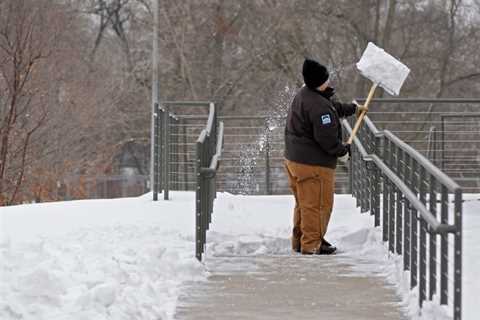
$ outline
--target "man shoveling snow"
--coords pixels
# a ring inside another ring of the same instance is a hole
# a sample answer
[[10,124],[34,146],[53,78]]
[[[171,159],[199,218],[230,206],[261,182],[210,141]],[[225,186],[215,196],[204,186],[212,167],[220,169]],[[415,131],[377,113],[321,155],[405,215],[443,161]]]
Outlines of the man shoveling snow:
[[[345,163],[349,159],[350,147],[367,111],[377,86],[384,88],[388,93],[398,95],[402,86],[410,71],[405,65],[370,42],[357,65],[358,70],[373,83],[364,106],[360,106],[355,103],[349,104],[343,104],[333,100],[334,89],[329,86],[328,78],[329,74],[326,67],[314,60],[306,59],[304,63],[302,72],[305,84],[296,95],[289,109],[285,131],[285,165],[288,176],[290,187],[295,197],[294,222],[292,238],[292,250],[306,254],[331,254],[337,250],[324,239],[333,207],[335,176],[335,171],[337,159]],[[342,142],[342,131],[340,118],[353,115],[356,111],[360,113],[347,144]]]
[[288,176],[290,187],[295,197],[294,222],[292,238],[292,249],[303,254],[332,254],[337,249],[324,240],[333,206],[336,164],[338,159],[344,162],[348,161],[350,150],[349,145],[342,142],[342,131],[340,118],[353,115],[358,110],[364,108],[353,103],[345,104],[335,101],[333,97],[335,92],[333,88],[329,86],[329,74],[326,67],[314,60],[306,59],[304,63],[302,72],[305,84],[298,92],[293,100],[288,112],[285,134],[285,165]]

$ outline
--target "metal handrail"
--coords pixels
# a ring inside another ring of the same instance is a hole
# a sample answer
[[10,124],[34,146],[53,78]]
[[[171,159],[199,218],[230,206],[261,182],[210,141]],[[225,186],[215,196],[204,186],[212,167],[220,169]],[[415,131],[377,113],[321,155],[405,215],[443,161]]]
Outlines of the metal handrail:
[[209,101],[162,101],[161,103],[164,105],[176,106],[177,107],[188,107],[203,106],[207,106],[211,104],[211,102]]
[[203,129],[200,134],[197,140],[195,141],[198,143],[204,143],[205,140],[208,135],[208,133],[206,129]]
[[207,129],[207,133],[209,136],[212,131],[214,123],[215,112],[215,108],[213,103],[210,103],[209,108],[209,114],[207,122],[206,131]]
[[[373,98],[370,102],[399,103],[405,103],[403,102],[412,103],[472,103],[477,104],[475,103],[480,103],[480,99],[470,98]],[[356,100],[359,102],[363,102],[366,101],[366,98],[357,98]]]
[[214,104],[210,102],[209,109],[209,117],[205,129],[202,130],[196,142],[196,200],[195,215],[196,219],[195,234],[196,249],[195,252],[196,257],[200,262],[205,249],[206,237],[206,233],[210,226],[213,209],[213,203],[216,198],[216,178],[222,152],[224,127],[223,122],[220,122],[217,126],[217,118]]
[[209,169],[212,170],[218,170],[219,164],[221,158],[223,145],[224,126],[223,122],[219,122],[219,129],[217,139],[216,153],[213,155],[211,163]]
[[[352,194],[357,200],[362,212],[370,211],[375,217],[375,226],[382,224],[383,241],[388,242],[389,251],[403,256],[404,270],[410,270],[410,288],[419,287],[419,302],[420,308],[427,299],[427,284],[428,286],[428,299],[433,300],[439,282],[440,304],[445,305],[449,304],[449,292],[453,293],[453,320],[461,320],[462,288],[462,189],[449,177],[413,148],[387,130],[378,131],[372,121],[366,117],[366,125],[361,128],[352,146],[352,160],[350,164],[350,183]],[[449,262],[452,258],[449,254],[449,234],[453,234],[453,273],[449,272]],[[449,219],[450,205],[449,192],[453,194],[453,220]],[[347,121],[341,122],[348,132],[353,131]],[[453,276],[453,290],[449,289],[449,276]],[[440,256],[436,253],[440,246]],[[438,246],[437,237],[441,240]],[[383,194],[382,201],[379,194]]]
[[410,205],[414,207],[428,224],[432,233],[443,234],[456,232],[456,225],[444,224],[440,223],[431,213],[427,208],[417,197],[403,181],[376,155],[372,155],[371,159],[377,166],[395,185],[402,193],[405,197],[409,201]]
[[219,167],[222,153],[223,145],[223,140],[224,126],[223,122],[219,122],[219,128],[217,138],[216,152],[212,157],[209,167],[202,167],[201,169],[201,173],[206,175],[207,178],[214,178]]
[[396,144],[400,148],[404,151],[408,153],[413,157],[431,174],[436,175],[434,176],[441,181],[450,191],[454,192],[460,189],[460,186],[438,168],[435,166],[426,158],[409,145],[400,139],[389,130],[384,130],[383,132],[384,136]]
[[[377,128],[373,122],[372,122],[368,116],[365,116],[364,121],[365,125],[371,130],[373,134],[378,135],[378,134],[382,134]],[[347,123],[348,125],[348,122]]]
[[[372,154],[368,154],[357,136],[353,140],[361,155],[364,161],[370,162],[374,162],[377,167],[395,184],[409,201],[412,206],[419,212],[422,217],[426,220],[430,227],[432,232],[440,234],[449,233],[453,233],[457,230],[454,225],[442,224],[436,220],[436,219],[404,182],[376,155]],[[352,129],[347,120],[343,120],[343,125],[351,135]]]

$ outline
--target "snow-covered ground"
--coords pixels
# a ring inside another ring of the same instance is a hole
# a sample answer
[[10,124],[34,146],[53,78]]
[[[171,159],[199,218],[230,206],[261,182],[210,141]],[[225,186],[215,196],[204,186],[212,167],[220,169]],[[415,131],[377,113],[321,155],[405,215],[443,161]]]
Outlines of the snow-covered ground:
[[[173,319],[179,294],[187,281],[204,281],[208,275],[203,265],[194,259],[194,193],[173,192],[171,201],[152,202],[150,195],[131,199],[78,201],[18,206],[0,209],[0,319]],[[220,193],[216,203],[212,229],[208,235],[207,257],[237,255],[290,254],[289,243],[292,203],[292,196],[236,196]],[[354,201],[349,195],[336,197],[335,211],[329,228],[328,239],[337,244],[345,255],[371,261],[391,281],[396,283],[412,318],[416,318],[416,294],[408,290],[407,276],[402,272],[399,257],[387,258],[386,248],[381,244],[379,230],[372,229],[372,218],[354,209]],[[465,196],[464,217],[464,319],[478,319],[480,313],[476,309],[480,302],[480,280],[474,275],[480,268],[480,195]],[[421,319],[443,319],[443,310],[436,305],[427,305]],[[363,269],[366,264],[359,264],[359,272],[370,272]]]
[[174,313],[181,282],[192,280],[202,280],[205,276],[203,266],[194,259],[193,218],[194,203],[192,194],[174,194],[174,201],[152,203],[150,196],[130,199],[79,201],[22,206],[0,209],[0,228],[2,235],[0,242],[0,319],[170,319]]

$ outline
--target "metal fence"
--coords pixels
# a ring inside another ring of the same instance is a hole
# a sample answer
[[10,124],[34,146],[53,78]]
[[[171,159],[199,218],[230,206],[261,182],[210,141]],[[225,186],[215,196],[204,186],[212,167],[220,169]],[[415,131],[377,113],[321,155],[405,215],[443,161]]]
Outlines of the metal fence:
[[[272,125],[272,118],[268,116],[218,116],[218,119],[224,122],[224,148],[222,158],[222,164],[217,175],[217,182],[218,190],[238,194],[284,194],[289,193],[288,181],[283,167],[284,137],[284,124],[285,118],[274,119],[275,125]],[[195,152],[196,140],[204,126],[207,115],[201,112],[201,108],[191,108],[182,115],[177,112],[180,105],[178,104],[168,109],[178,108],[175,111],[176,122],[171,121],[168,127],[169,131],[161,130],[168,139],[163,138],[164,147],[168,152],[170,161],[164,165],[164,176],[168,177],[168,187],[173,190],[194,190],[196,186],[196,173]],[[343,193],[348,192],[348,168],[344,166],[338,166],[336,177],[336,192]],[[187,110],[183,105],[181,110]]]
[[87,199],[107,199],[125,197],[132,197],[139,196],[148,192],[149,177],[144,175],[132,174],[126,175],[115,175],[101,176],[79,175],[73,175],[62,181],[57,183],[57,188],[55,192],[55,199],[62,200]]
[[[369,211],[374,216],[375,226],[382,226],[383,241],[388,242],[389,251],[403,256],[403,268],[410,271],[410,288],[418,288],[419,305],[428,300],[439,301],[440,304],[452,306],[453,319],[461,320],[462,292],[462,190],[460,186],[417,151],[388,130],[379,131],[367,116],[365,122],[352,146],[352,157],[350,175],[352,193],[356,198],[362,212]],[[347,121],[343,121],[344,127],[351,133],[351,126]]]
[[[374,99],[370,108],[369,116],[381,130],[387,129],[421,153],[460,185],[465,193],[480,193],[480,114],[478,110],[480,99]],[[221,167],[218,172],[217,181],[218,190],[238,194],[286,194],[290,192],[283,167],[283,136],[284,118],[276,118],[272,127],[272,115],[258,116],[218,116],[225,124],[225,144]],[[158,197],[158,192],[164,192],[163,197],[168,200],[170,190],[195,190],[196,184],[196,150],[196,140],[205,126],[210,102],[172,102],[167,101],[155,106],[154,165],[154,197]],[[87,176],[80,179],[75,177],[67,178],[59,183],[56,199],[107,198],[134,196],[147,192],[150,187],[146,177],[138,175]],[[336,171],[336,193],[350,193],[348,168],[340,165]]]
[[[369,112],[370,117],[380,129],[388,129],[429,159],[462,186],[464,192],[480,192],[480,118],[475,111],[480,100],[469,99],[374,99]],[[218,190],[238,194],[285,194],[290,193],[283,165],[284,138],[283,134],[285,117],[274,118],[270,115],[254,116],[222,116],[217,117],[225,123],[225,144],[222,160],[222,165],[217,176]],[[175,118],[169,117],[169,123],[161,128],[164,154],[168,153],[169,162],[163,168],[164,181],[168,186],[164,196],[168,198],[168,189],[179,190],[194,190],[196,185],[195,168],[195,150],[196,140],[204,126],[207,116],[208,102],[164,102],[163,108],[175,114]],[[349,193],[348,167],[337,166],[335,193]],[[160,185],[160,190],[166,189]],[[451,111],[454,105],[455,111]]]
[[434,135],[432,140],[434,153],[432,157],[444,172],[446,172],[456,180],[465,189],[470,192],[480,192],[480,113],[460,113],[456,114],[440,114],[440,130]]
[[[169,200],[169,190],[194,190],[196,181],[195,174],[195,153],[196,139],[205,126],[201,121],[206,121],[212,105],[214,109],[213,103],[200,101],[164,101],[161,105],[155,104],[154,125],[154,150],[153,183],[153,198],[155,202],[158,198],[158,193],[163,192],[164,200]],[[185,124],[190,114],[206,114],[202,117],[197,117],[196,124],[191,124],[191,128]],[[194,128],[193,132],[189,129]],[[183,181],[179,180],[184,177]]]
[[153,200],[158,200],[158,193],[163,192],[164,200],[169,200],[169,190],[195,190],[196,194],[195,218],[196,222],[195,229],[196,257],[200,261],[204,252],[207,231],[211,222],[211,215],[213,211],[213,204],[216,197],[218,171],[222,154],[224,135],[224,122],[219,122],[215,106],[212,102],[180,101],[174,102],[162,102],[162,108],[155,104],[154,147],[154,177]]
[[[412,98],[381,98],[372,100],[368,117],[382,130],[387,128],[405,142],[424,155],[433,163],[459,184],[465,193],[480,193],[480,114],[478,110],[480,103],[480,99],[450,99],[446,98],[438,99]],[[361,102],[365,99],[357,99]]]
[[172,136],[176,132],[171,130],[171,126],[179,122],[178,117],[169,111],[168,105],[164,105],[162,109],[157,102],[154,106],[154,142],[153,140],[154,147],[153,184],[153,200],[158,201],[158,192],[163,192],[165,201],[169,199],[170,182],[169,176],[170,178],[169,167],[171,162],[172,162],[170,145]]

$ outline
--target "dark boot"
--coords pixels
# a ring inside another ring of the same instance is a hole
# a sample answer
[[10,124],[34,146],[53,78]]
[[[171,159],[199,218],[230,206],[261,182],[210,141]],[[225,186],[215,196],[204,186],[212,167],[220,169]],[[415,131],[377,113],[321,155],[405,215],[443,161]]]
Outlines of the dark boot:
[[321,246],[316,250],[312,252],[301,252],[302,254],[309,255],[315,254],[318,255],[328,255],[333,254],[336,252],[337,248],[329,243],[328,241],[324,240],[323,239]]
[[291,240],[292,248],[293,251],[299,253],[301,252],[301,245],[300,238],[292,236]]
[[332,246],[332,244],[330,244],[325,238],[323,239],[322,240],[322,244],[328,246]]
[[327,245],[328,241],[327,243],[322,242],[322,245],[321,245],[319,250],[317,254],[324,255],[334,254],[335,253],[337,249],[336,247],[331,245]]
[[301,253],[301,247],[299,246],[292,246],[292,250],[297,253]]

